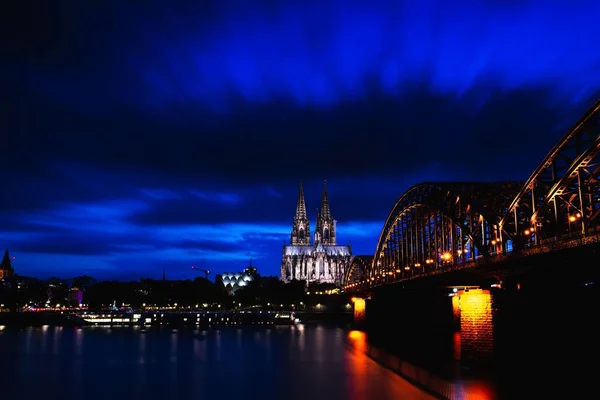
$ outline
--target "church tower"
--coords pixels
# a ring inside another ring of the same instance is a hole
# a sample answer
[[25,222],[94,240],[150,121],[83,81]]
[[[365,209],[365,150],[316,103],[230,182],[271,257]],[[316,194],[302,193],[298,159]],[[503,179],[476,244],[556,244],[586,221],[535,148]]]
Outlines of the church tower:
[[310,225],[308,217],[307,218],[306,207],[302,183],[300,183],[296,212],[293,222],[293,227],[291,235],[291,245],[308,246],[310,245]]
[[11,259],[8,252],[8,249],[6,249],[1,263],[0,264],[0,280],[2,280],[10,277],[14,275],[14,270],[11,263]]
[[317,225],[315,235],[315,241],[324,245],[336,245],[336,221],[332,218],[329,204],[326,183],[324,180],[322,199],[321,202],[321,207],[317,217]]

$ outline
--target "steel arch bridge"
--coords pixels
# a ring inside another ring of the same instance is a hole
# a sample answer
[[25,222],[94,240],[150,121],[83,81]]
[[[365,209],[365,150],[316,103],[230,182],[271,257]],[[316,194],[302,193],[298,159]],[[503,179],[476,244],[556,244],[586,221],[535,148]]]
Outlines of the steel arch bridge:
[[371,267],[373,260],[373,256],[364,256],[353,256],[346,271],[344,278],[344,282],[359,282],[366,281],[369,277],[369,271]]
[[393,282],[402,281],[504,259],[510,254],[526,255],[600,241],[600,100],[559,141],[525,182],[480,183],[476,182],[432,182],[415,185],[402,194],[392,209],[384,225],[373,257],[360,256],[354,258],[345,276],[345,291],[351,291]]

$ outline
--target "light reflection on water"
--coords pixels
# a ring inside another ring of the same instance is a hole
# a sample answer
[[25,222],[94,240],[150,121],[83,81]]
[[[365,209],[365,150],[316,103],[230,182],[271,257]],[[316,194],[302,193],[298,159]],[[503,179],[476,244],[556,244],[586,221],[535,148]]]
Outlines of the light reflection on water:
[[4,330],[0,338],[0,353],[4,361],[0,364],[0,374],[3,378],[3,398],[84,398],[92,400],[110,398],[154,399],[217,398],[228,399],[247,397],[266,399],[363,399],[430,398],[391,372],[382,368],[362,353],[349,350],[346,342],[348,333],[340,329],[302,326],[274,329],[230,329],[195,332],[191,330],[149,330],[145,333],[127,328],[101,329],[60,329],[51,327],[20,330]]

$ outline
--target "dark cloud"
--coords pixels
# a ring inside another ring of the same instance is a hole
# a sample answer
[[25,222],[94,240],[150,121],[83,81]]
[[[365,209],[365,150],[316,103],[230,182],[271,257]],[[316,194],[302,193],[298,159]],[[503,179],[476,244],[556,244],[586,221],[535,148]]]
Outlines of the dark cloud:
[[219,252],[232,252],[240,249],[240,244],[233,242],[225,242],[218,239],[220,238],[215,238],[211,240],[210,239],[184,240],[174,243],[175,246],[184,250],[207,250]]
[[[67,122],[41,119],[40,123],[49,126],[66,125],[56,129],[61,134],[49,135],[41,129],[30,133],[28,142],[11,146],[19,153],[25,152],[25,145],[32,154],[24,159],[13,159],[13,167],[20,167],[33,157],[42,160],[50,159],[92,163],[101,166],[162,173],[168,179],[202,180],[206,178],[233,183],[260,183],[306,179],[343,178],[361,175],[396,175],[417,170],[432,163],[447,165],[451,169],[470,171],[477,165],[478,178],[495,180],[528,173],[554,142],[588,105],[547,104],[548,92],[540,89],[491,94],[483,104],[467,99],[437,96],[409,95],[402,101],[381,97],[368,98],[364,102],[341,104],[329,110],[304,110],[277,104],[251,107],[212,125],[191,115],[191,110],[181,110],[187,125],[183,126],[176,119],[159,121],[142,114],[119,115],[103,120],[69,118]],[[506,163],[507,155],[520,163]]]
[[[56,235],[54,236],[48,236],[41,239],[30,239],[16,242],[12,244],[11,248],[18,250],[18,252],[27,253],[62,254],[66,254],[82,256],[103,256],[118,249],[118,246],[112,243],[74,235],[68,236]],[[61,266],[52,266],[56,268]]]

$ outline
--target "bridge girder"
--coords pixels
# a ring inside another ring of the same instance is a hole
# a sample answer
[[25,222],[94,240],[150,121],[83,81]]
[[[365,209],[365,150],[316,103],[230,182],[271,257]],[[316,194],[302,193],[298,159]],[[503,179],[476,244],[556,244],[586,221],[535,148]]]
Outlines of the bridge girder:
[[438,269],[448,262],[467,262],[477,257],[484,257],[496,251],[489,246],[495,246],[495,239],[499,237],[498,223],[503,212],[514,196],[522,186],[522,182],[481,183],[477,182],[430,182],[413,186],[400,197],[390,212],[380,236],[369,274],[369,280],[397,280]]
[[538,244],[547,239],[553,240],[566,234],[574,234],[585,235],[597,229],[600,210],[600,187],[598,183],[600,175],[600,102],[599,100],[559,141],[550,151],[526,182],[510,204],[500,223],[506,235],[522,245]]
[[351,282],[359,282],[365,280],[368,276],[372,263],[373,256],[358,255],[360,256],[353,256],[345,273],[344,279],[344,283]]

